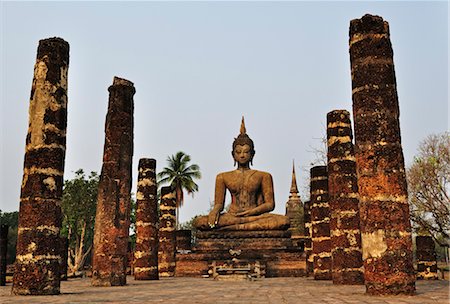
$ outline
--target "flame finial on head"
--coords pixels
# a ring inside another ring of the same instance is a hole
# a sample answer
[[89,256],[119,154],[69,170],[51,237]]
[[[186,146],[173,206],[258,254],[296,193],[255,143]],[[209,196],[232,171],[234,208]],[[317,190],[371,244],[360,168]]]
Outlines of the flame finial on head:
[[240,130],[240,134],[246,134],[246,129],[245,125],[244,116],[242,116],[242,118]]
[[240,134],[234,139],[232,147],[233,147],[233,152],[237,145],[249,145],[251,150],[252,158],[255,153],[254,146],[254,144],[252,140],[246,133],[246,129],[245,125],[244,116],[242,116],[242,118],[240,130]]

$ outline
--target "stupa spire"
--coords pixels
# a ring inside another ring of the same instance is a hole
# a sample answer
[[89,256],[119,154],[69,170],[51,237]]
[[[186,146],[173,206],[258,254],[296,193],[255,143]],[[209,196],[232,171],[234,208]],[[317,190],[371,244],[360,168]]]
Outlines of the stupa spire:
[[295,163],[293,159],[292,177],[291,186],[290,191],[291,195],[294,194],[298,194],[298,189],[296,181],[295,168]]

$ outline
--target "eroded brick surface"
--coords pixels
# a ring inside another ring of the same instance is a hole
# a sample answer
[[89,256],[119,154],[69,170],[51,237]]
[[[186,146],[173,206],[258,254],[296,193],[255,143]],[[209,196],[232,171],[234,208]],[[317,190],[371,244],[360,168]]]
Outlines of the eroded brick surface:
[[160,217],[159,237],[158,268],[160,277],[171,277],[175,275],[175,270],[176,262],[175,258],[176,248],[176,236],[175,232],[176,218],[176,205],[175,192],[171,190],[171,187],[162,187],[161,190]]
[[435,249],[435,245],[432,236],[416,236],[416,246],[417,268],[417,279],[434,280],[438,280],[437,265],[436,254]]
[[330,226],[330,214],[329,203],[327,167],[325,166],[318,166],[311,168],[310,173],[311,178],[310,183],[310,196],[311,224],[312,250],[314,257],[314,280],[332,280],[331,266],[331,249]]
[[332,262],[332,278],[334,284],[364,284],[364,277],[362,257],[358,192],[357,183],[356,165],[352,140],[353,138],[350,119],[350,113],[345,110],[335,110],[327,114],[328,175],[328,181],[329,201],[331,217],[330,222]]
[[362,242],[366,287],[368,294],[413,294],[415,290],[415,276],[412,259],[412,243],[404,161],[400,137],[399,110],[391,42],[388,23],[378,16],[366,15],[359,19],[352,20],[350,24],[350,58],[351,64],[353,111],[355,130],[355,153],[358,175],[358,185],[360,197],[360,207]]
[[310,201],[306,201],[304,204],[304,214],[305,236],[305,247],[304,247],[306,258],[306,272],[308,276],[312,274],[313,274],[314,270],[313,261],[314,263],[314,256],[312,250],[312,241],[311,237],[312,233],[311,224],[311,214]]
[[60,294],[60,269],[59,233],[61,225],[61,201],[63,181],[66,144],[67,106],[67,76],[69,60],[69,44],[61,38],[52,38],[39,41],[29,107],[29,124],[26,142],[23,181],[21,189],[16,259],[13,283],[12,293],[19,295],[39,295]]
[[97,286],[118,286],[126,284],[127,253],[130,221],[130,203],[131,177],[133,149],[133,115],[134,107],[133,98],[135,91],[133,83],[127,80],[115,77],[113,84],[109,88],[109,101],[105,127],[105,140],[102,169],[99,184],[93,250],[93,265],[92,285]]
[[159,278],[158,273],[158,220],[157,199],[156,168],[156,159],[140,159],[138,169],[139,170],[137,187],[136,202],[136,244],[134,254],[134,276],[136,280],[156,280]]

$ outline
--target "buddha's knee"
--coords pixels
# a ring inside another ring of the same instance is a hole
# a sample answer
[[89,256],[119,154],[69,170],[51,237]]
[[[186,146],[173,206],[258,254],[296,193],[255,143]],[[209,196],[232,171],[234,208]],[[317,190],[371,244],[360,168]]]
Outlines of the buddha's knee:
[[197,228],[204,229],[208,228],[208,217],[206,216],[199,216],[193,220],[193,226]]

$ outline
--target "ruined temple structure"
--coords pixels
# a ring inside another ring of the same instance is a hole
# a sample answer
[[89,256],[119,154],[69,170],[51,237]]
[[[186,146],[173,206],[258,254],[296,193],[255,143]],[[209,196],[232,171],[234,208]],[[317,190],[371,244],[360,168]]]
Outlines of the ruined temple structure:
[[[282,215],[270,213],[275,207],[273,191],[273,183],[271,174],[249,168],[255,152],[253,142],[247,134],[244,119],[242,119],[240,133],[234,141],[232,146],[233,156],[237,169],[231,171],[219,173],[216,178],[214,207],[208,216],[198,217],[193,225],[198,229],[196,236],[196,242],[190,253],[177,253],[176,276],[219,276],[215,279],[234,279],[244,277],[304,276],[306,272],[305,257],[303,249],[303,240],[298,240],[298,244],[293,243],[289,229],[289,217]],[[231,194],[231,204],[229,210],[224,211],[226,193]]]
[[159,238],[158,261],[158,269],[160,277],[173,277],[175,273],[176,262],[175,258],[176,252],[176,234],[175,230],[176,226],[176,195],[169,185],[169,187],[162,187],[161,190],[160,217]]
[[127,253],[130,221],[130,205],[131,177],[133,149],[133,117],[134,105],[133,98],[135,91],[133,83],[115,76],[113,83],[109,88],[109,101],[105,127],[105,141],[102,167],[99,184],[95,228],[94,234],[92,286],[120,286],[126,284]]
[[69,44],[61,38],[52,38],[39,41],[29,106],[29,122],[26,140],[23,178],[21,190],[17,245],[17,252],[14,272],[12,293],[18,295],[54,295],[60,293],[59,261],[61,257],[59,251],[59,235],[62,217],[61,210],[61,204],[66,144],[67,106],[67,81],[69,58]]
[[9,226],[5,224],[1,224],[0,229],[0,286],[5,286],[6,284],[6,280],[7,260],[7,250],[8,236],[8,232]]
[[400,134],[398,101],[392,49],[388,23],[378,16],[366,15],[359,19],[352,20],[350,24],[350,54],[352,81],[353,114],[355,129],[355,154],[357,166],[363,254],[366,290],[368,294],[415,294],[415,275],[413,264],[411,230],[405,170]]
[[136,242],[134,254],[134,274],[135,280],[156,280],[159,278],[158,273],[158,245],[159,241],[158,234],[158,220],[156,172],[156,159],[143,158],[139,160],[138,171],[138,178],[136,200]]
[[308,276],[314,273],[314,256],[312,250],[311,229],[311,218],[310,201],[306,201],[304,204],[304,215],[305,237],[304,248],[306,259],[306,272]]
[[305,231],[304,218],[304,208],[301,200],[298,194],[298,190],[295,173],[295,165],[293,164],[292,178],[289,198],[286,204],[286,216],[289,218],[290,226],[288,230],[291,232],[291,238],[295,239],[300,238],[304,238]]
[[191,248],[192,244],[192,231],[188,229],[185,229],[181,230],[176,230],[176,248],[177,252],[189,251],[193,248]]
[[437,268],[437,262],[436,257],[434,239],[430,236],[416,236],[416,248],[417,270],[417,279],[436,280],[438,279]]
[[311,168],[310,173],[310,198],[311,228],[312,250],[314,257],[314,280],[332,280],[332,274],[331,244],[330,231],[330,214],[329,203],[327,166],[316,166]]
[[358,191],[356,169],[356,165],[352,140],[353,138],[350,119],[350,113],[345,110],[337,110],[327,113],[328,179],[329,203],[331,217],[330,223],[332,262],[332,279],[334,284],[364,284],[364,277],[362,257],[360,224]]

